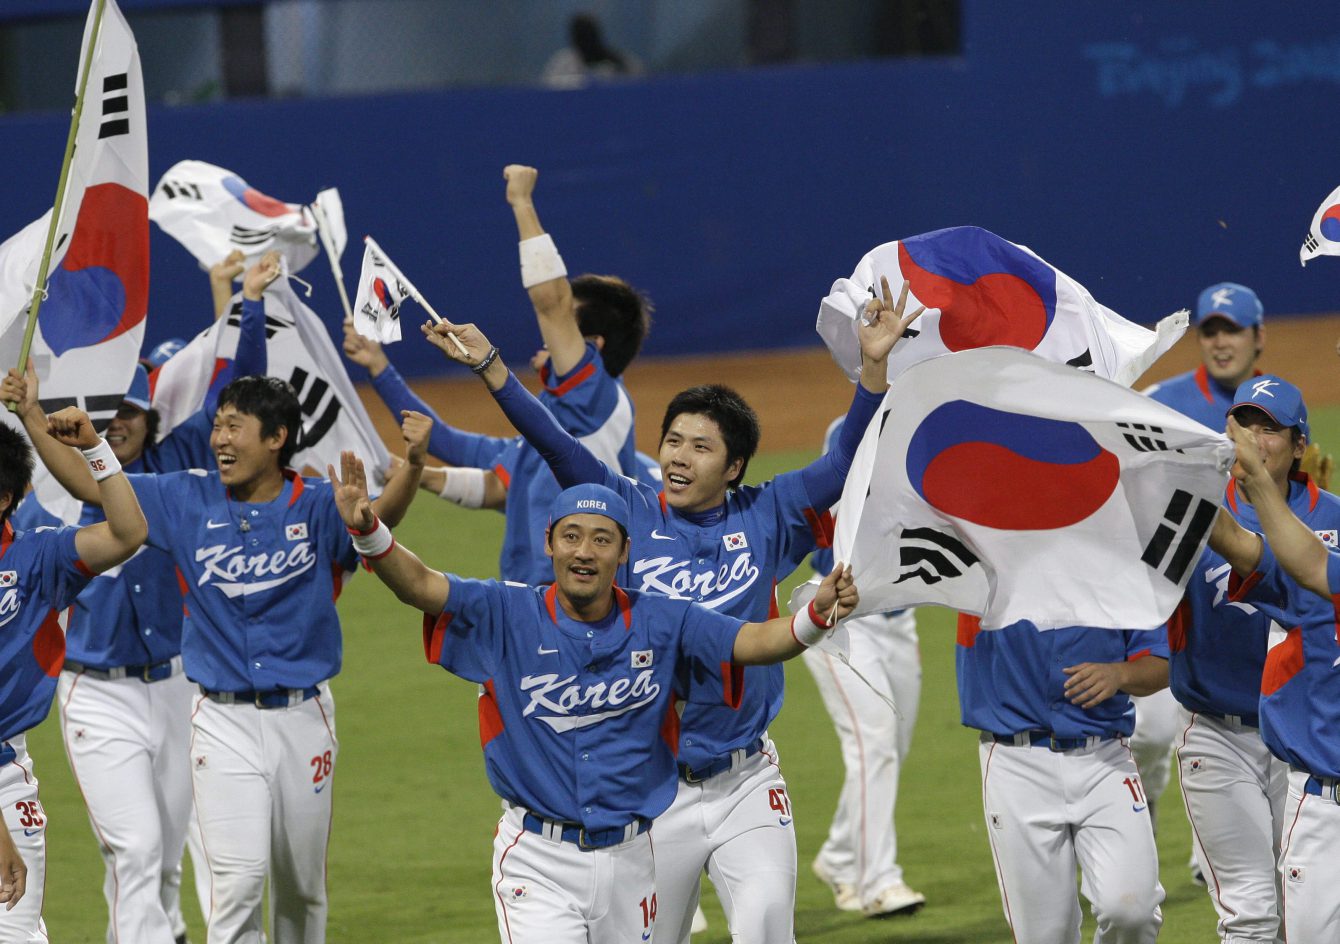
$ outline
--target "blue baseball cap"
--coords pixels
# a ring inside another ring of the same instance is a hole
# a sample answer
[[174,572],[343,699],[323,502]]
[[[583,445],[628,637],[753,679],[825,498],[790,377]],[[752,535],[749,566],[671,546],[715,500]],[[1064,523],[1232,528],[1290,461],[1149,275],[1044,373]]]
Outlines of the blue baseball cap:
[[180,338],[173,338],[162,342],[152,349],[145,359],[148,363],[151,369],[160,367],[183,348],[185,347],[187,342]]
[[611,489],[601,485],[588,483],[566,489],[556,497],[551,507],[549,522],[550,529],[563,518],[575,514],[597,514],[611,519],[627,534],[630,515],[627,504],[623,498]]
[[1263,306],[1254,291],[1240,284],[1229,282],[1221,282],[1204,289],[1198,297],[1195,321],[1196,327],[1211,317],[1222,317],[1240,328],[1260,326],[1263,322]]
[[148,373],[142,365],[136,364],[134,374],[129,388],[122,401],[133,405],[144,411],[149,410],[151,405]]
[[1262,375],[1250,379],[1241,384],[1235,393],[1233,404],[1228,411],[1229,416],[1241,407],[1253,407],[1267,414],[1283,428],[1298,427],[1303,436],[1310,441],[1310,434],[1306,408],[1300,389],[1274,375]]

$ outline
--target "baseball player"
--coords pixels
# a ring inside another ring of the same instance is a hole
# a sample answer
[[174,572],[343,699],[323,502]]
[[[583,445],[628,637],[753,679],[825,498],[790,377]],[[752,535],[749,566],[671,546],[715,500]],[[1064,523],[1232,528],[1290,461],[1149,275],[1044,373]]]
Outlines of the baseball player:
[[[1280,925],[1276,873],[1287,788],[1287,765],[1273,756],[1261,737],[1258,706],[1272,630],[1278,629],[1269,615],[1248,604],[1228,600],[1229,564],[1211,549],[1206,551],[1189,581],[1186,598],[1169,624],[1170,685],[1182,709],[1183,732],[1177,748],[1185,803],[1212,900],[1219,915],[1218,930],[1222,941],[1272,942],[1279,939]],[[1230,415],[1257,436],[1270,477],[1270,487],[1284,497],[1291,511],[1317,533],[1333,537],[1340,532],[1340,501],[1297,471],[1309,434],[1306,410],[1300,391],[1280,378],[1267,375],[1248,380],[1239,387]],[[1226,509],[1245,529],[1260,531],[1253,495],[1231,480],[1226,493]]]
[[[1198,368],[1149,387],[1144,391],[1148,396],[1175,409],[1214,430],[1222,430],[1237,388],[1247,379],[1260,373],[1255,366],[1266,344],[1262,304],[1253,290],[1237,283],[1225,282],[1206,287],[1197,298],[1194,323],[1202,362]],[[1137,722],[1130,744],[1138,764],[1149,801],[1151,818],[1157,828],[1159,801],[1170,779],[1172,746],[1184,727],[1171,689],[1165,689],[1153,695],[1136,699]],[[1201,867],[1195,857],[1193,839],[1192,876],[1197,883],[1205,884]]]
[[1294,515],[1273,474],[1281,453],[1292,452],[1291,438],[1282,424],[1293,416],[1273,416],[1274,422],[1245,428],[1231,417],[1228,430],[1239,450],[1233,473],[1240,488],[1249,494],[1266,540],[1240,526],[1222,509],[1211,532],[1211,547],[1231,564],[1235,575],[1228,588],[1231,601],[1251,603],[1289,629],[1283,642],[1273,647],[1266,657],[1259,705],[1260,735],[1272,753],[1289,766],[1279,865],[1281,885],[1280,912],[1286,941],[1333,941],[1340,926],[1340,886],[1334,881],[1333,855],[1340,835],[1340,686],[1336,670],[1340,555],[1328,549],[1308,523]]
[[621,495],[592,483],[563,490],[552,505],[545,546],[552,559],[553,583],[545,588],[472,580],[434,572],[392,538],[370,509],[359,460],[346,452],[339,479],[329,470],[341,512],[359,551],[401,601],[425,613],[423,642],[428,660],[481,685],[480,732],[489,780],[506,805],[494,839],[493,886],[500,938],[508,944],[652,940],[658,916],[660,853],[654,866],[650,826],[675,797],[678,697],[707,701],[733,697],[720,683],[721,665],[770,664],[795,656],[827,632],[829,618],[842,618],[857,602],[849,571],[837,568],[824,581],[813,605],[796,617],[748,623],[688,601],[615,587],[615,575],[629,559],[633,516]]
[[[275,377],[237,378],[221,391],[211,438],[217,469],[130,476],[150,525],[150,544],[168,553],[183,579],[185,615],[181,643],[185,673],[200,689],[193,708],[190,757],[195,804],[211,881],[210,943],[259,941],[264,888],[270,878],[271,941],[279,944],[322,941],[327,914],[325,868],[337,752],[332,699],[324,683],[340,671],[341,637],[335,603],[345,574],[354,568],[357,558],[324,479],[304,479],[286,467],[302,424],[299,402],[291,386]],[[407,469],[389,479],[377,503],[388,520],[398,521],[413,498],[429,425],[425,417],[408,417],[404,426],[409,449]],[[58,450],[46,450],[41,455],[63,485],[81,501],[92,502],[86,475]]]
[[42,914],[46,862],[45,817],[24,734],[47,716],[64,656],[64,627],[70,605],[94,575],[127,561],[144,542],[147,524],[112,449],[94,432],[86,414],[73,407],[53,415],[41,438],[80,448],[70,456],[86,468],[106,509],[106,521],[82,527],[16,532],[9,521],[11,511],[30,483],[33,467],[32,451],[18,430],[0,424],[0,622],[5,628],[0,640],[0,809],[5,819],[0,855],[0,942],[11,944],[48,941]]
[[[66,632],[66,659],[58,687],[62,738],[104,860],[109,940],[169,944],[185,934],[179,907],[181,857],[192,809],[189,757],[190,716],[196,690],[181,669],[181,593],[170,554],[147,546],[131,560],[92,581],[75,602]],[[208,407],[186,420],[161,442],[157,442],[158,415],[150,408],[148,374],[137,366],[132,385],[107,431],[107,440],[119,462],[130,473],[174,471],[213,466],[205,433],[212,418]],[[266,362],[262,293],[280,272],[277,253],[254,266],[245,281],[241,335],[232,372],[264,373]],[[26,379],[13,372],[0,389],[0,398],[16,404],[31,438],[43,435],[46,426],[32,365]],[[20,528],[60,524],[30,495],[19,508],[14,519]],[[82,509],[81,524],[103,521],[103,509],[90,505]]]
[[[602,484],[619,493],[631,508],[633,553],[620,572],[620,585],[651,592],[686,597],[738,618],[760,620],[776,613],[774,589],[827,534],[823,516],[839,496],[857,443],[887,388],[885,358],[919,311],[905,318],[906,286],[896,306],[885,282],[882,300],[872,301],[861,327],[863,372],[836,449],[804,469],[781,475],[762,486],[740,485],[759,439],[757,417],[738,395],[724,387],[696,387],[679,393],[668,405],[663,423],[659,458],[666,488],[660,492],[615,473],[561,427],[503,366],[496,348],[472,325],[423,326],[426,335],[450,357],[473,366],[512,423],[547,462],[561,485]],[[734,941],[789,941],[793,933],[796,855],[790,803],[767,727],[781,706],[784,677],[780,668],[740,670],[731,666],[721,680],[739,706],[688,704],[681,720],[680,786],[674,803],[658,822],[657,877],[664,938],[684,942],[689,936],[703,869],[707,869],[725,910]],[[469,353],[463,356],[445,338],[455,333]]]
[[[808,649],[802,656],[815,681],[838,736],[844,763],[844,782],[828,835],[812,865],[813,872],[832,889],[838,909],[878,917],[914,912],[925,903],[924,895],[908,887],[897,859],[896,833],[893,821],[901,764],[906,757],[917,715],[921,685],[921,660],[913,610],[901,610],[848,619],[849,661],[861,666],[862,679],[847,664],[819,648]],[[833,551],[823,547],[812,554],[811,564],[820,575],[833,570]],[[839,418],[828,427],[824,452],[833,449],[844,422]],[[897,705],[896,715],[884,699]]]
[[1081,891],[1091,903],[1096,925],[1095,942],[1153,942],[1158,936],[1164,892],[1158,880],[1158,858],[1141,779],[1127,743],[1135,722],[1130,695],[1147,695],[1168,683],[1166,631],[1122,631],[1077,627],[1040,631],[1027,621],[983,632],[976,617],[960,614],[956,657],[962,724],[979,731],[984,813],[1006,918],[1017,942],[1078,942],[1081,922],[1080,904],[1073,888],[1076,866],[1082,873]]
[[[522,280],[532,301],[545,347],[533,361],[543,384],[542,399],[564,427],[604,461],[630,475],[638,475],[633,439],[633,405],[619,377],[638,351],[650,325],[650,303],[631,286],[615,277],[584,275],[570,281],[551,236],[543,231],[532,200],[537,171],[523,165],[505,167],[506,195],[518,227]],[[518,438],[511,440],[464,432],[443,423],[407,386],[379,347],[346,326],[344,351],[350,360],[367,368],[375,391],[392,411],[413,410],[434,419],[430,453],[454,466],[440,474],[442,496],[466,507],[500,507],[505,499],[505,529],[499,570],[503,578],[536,585],[549,579],[550,566],[540,543],[545,513],[560,488],[536,452]]]

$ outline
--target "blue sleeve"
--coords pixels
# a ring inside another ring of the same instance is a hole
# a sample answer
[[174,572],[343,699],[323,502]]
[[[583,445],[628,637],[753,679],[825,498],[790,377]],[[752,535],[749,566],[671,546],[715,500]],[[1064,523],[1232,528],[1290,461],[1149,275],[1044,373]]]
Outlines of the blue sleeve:
[[1170,650],[1165,626],[1153,630],[1143,631],[1126,631],[1126,655],[1128,661],[1143,656],[1154,656],[1165,659],[1170,659]]
[[1327,578],[1328,588],[1333,595],[1340,594],[1340,551],[1328,549]]
[[620,477],[602,463],[574,437],[562,428],[545,407],[519,383],[513,374],[509,373],[506,383],[493,396],[509,420],[549,466],[562,488],[587,483],[610,484],[610,480]]
[[132,474],[127,476],[148,524],[147,544],[171,554],[171,545],[176,523],[170,512],[172,508],[186,504],[186,495],[171,495],[173,480],[192,473],[180,472],[164,476],[153,474]]
[[454,466],[472,468],[492,468],[494,458],[510,443],[509,439],[461,431],[447,424],[419,397],[415,394],[394,367],[389,364],[384,370],[370,381],[374,389],[398,422],[402,411],[409,410],[421,413],[429,417],[433,423],[429,443],[429,453]]
[[814,507],[827,509],[839,499],[856,450],[871,420],[883,399],[883,395],[872,393],[857,383],[855,394],[836,442],[831,450],[801,470],[806,491]]
[[64,609],[72,605],[75,599],[95,576],[79,559],[75,541],[78,527],[62,527],[57,529],[31,532],[26,539],[40,542],[39,547],[37,574],[44,600],[54,609]]
[[469,681],[483,683],[495,675],[502,664],[507,623],[507,590],[513,589],[492,580],[471,580],[445,574],[450,584],[446,607],[439,616],[424,615],[424,636],[425,654],[428,660]]
[[145,467],[152,472],[174,472],[193,468],[214,469],[215,462],[210,443],[213,422],[212,414],[203,409],[192,414],[170,432],[168,436],[145,451]]
[[735,642],[744,621],[686,601],[681,637],[677,682],[682,696],[686,701],[697,704],[738,706],[738,694],[729,690],[723,682],[730,676]]
[[244,299],[241,304],[241,315],[237,347],[233,360],[216,373],[207,391],[202,409],[207,423],[211,424],[216,411],[219,393],[232,380],[241,377],[267,374],[268,366],[264,302]]

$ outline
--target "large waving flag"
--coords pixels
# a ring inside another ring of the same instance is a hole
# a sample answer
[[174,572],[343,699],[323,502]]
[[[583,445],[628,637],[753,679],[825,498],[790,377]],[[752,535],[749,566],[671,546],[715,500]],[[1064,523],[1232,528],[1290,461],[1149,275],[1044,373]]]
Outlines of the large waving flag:
[[990,347],[926,360],[907,369],[893,383],[856,456],[837,511],[834,557],[851,562],[861,598],[858,614],[933,603],[981,616],[983,628],[998,628],[1026,618],[1043,629],[1079,625],[1123,629],[1154,629],[1173,612],[1209,533],[1232,460],[1233,446],[1221,435],[1125,387],[1017,349]]
[[[243,251],[249,267],[271,248],[283,252],[291,272],[301,271],[319,252],[316,220],[307,206],[282,202],[257,190],[233,172],[202,161],[186,160],[171,167],[157,184],[149,205],[149,218],[186,247],[206,270],[235,250]],[[329,214],[338,211],[338,202],[323,207]],[[337,224],[343,229],[343,218]]]
[[[377,482],[389,463],[389,455],[364,408],[320,319],[281,280],[265,292],[268,374],[288,380],[297,392],[303,415],[303,432],[292,465],[300,470],[307,466],[324,475],[327,464],[338,466],[340,451],[352,450],[360,456]],[[241,319],[241,294],[237,294],[228,313],[196,337],[155,372],[151,403],[161,416],[160,435],[165,435],[202,406],[212,378],[235,355]]]
[[[78,75],[88,73],[63,200],[59,208],[46,285],[29,356],[39,376],[43,407],[49,411],[72,405],[83,407],[100,433],[111,420],[130,383],[142,343],[148,298],[149,253],[147,138],[140,62],[134,37],[114,0],[107,0],[99,23],[96,2],[86,22]],[[0,246],[0,362],[6,367],[18,364],[28,308],[33,296],[50,221],[50,211]],[[40,468],[34,482],[42,504],[64,518],[72,501]]]
[[1018,347],[1129,386],[1184,333],[1189,320],[1185,311],[1166,317],[1152,330],[1136,325],[1096,302],[1084,287],[1027,249],[977,227],[956,227],[932,232],[877,246],[863,257],[850,278],[837,280],[821,304],[816,328],[838,363],[854,381],[859,375],[860,357],[855,325],[886,276],[896,297],[904,280],[909,283],[908,312],[924,305],[927,310],[898,343],[889,359],[889,379],[921,360],[942,354],[994,345]]
[[1307,236],[1300,250],[1300,263],[1305,266],[1307,261],[1321,255],[1340,255],[1340,188],[1336,188],[1321,204],[1315,213]]
[[401,340],[400,308],[402,303],[413,296],[413,288],[394,264],[370,236],[365,238],[365,252],[353,310],[354,327],[359,334],[384,344]]

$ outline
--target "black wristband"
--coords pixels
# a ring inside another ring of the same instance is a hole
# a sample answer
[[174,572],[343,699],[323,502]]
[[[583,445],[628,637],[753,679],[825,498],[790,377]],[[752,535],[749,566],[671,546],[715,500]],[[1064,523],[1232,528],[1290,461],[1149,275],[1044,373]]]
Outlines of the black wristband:
[[499,349],[495,344],[489,351],[483,360],[478,364],[470,367],[471,371],[478,375],[486,371],[499,356]]

